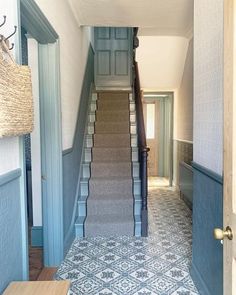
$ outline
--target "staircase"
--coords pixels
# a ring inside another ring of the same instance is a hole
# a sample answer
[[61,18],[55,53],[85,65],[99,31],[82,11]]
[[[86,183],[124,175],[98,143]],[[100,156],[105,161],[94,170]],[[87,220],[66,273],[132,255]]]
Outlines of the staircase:
[[75,225],[76,231],[76,236],[80,237],[109,236],[120,235],[137,236],[141,236],[141,204],[139,170],[136,127],[136,122],[135,105],[132,99],[132,95],[126,92],[100,92],[94,95],[91,103],[84,154],[83,177],[80,182],[80,195],[78,203],[78,217]]

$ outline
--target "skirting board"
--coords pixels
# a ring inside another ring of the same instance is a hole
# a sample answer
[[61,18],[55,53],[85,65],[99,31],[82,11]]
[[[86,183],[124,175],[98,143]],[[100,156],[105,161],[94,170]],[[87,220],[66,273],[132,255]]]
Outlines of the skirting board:
[[43,227],[41,226],[33,226],[31,229],[31,246],[34,247],[43,247]]

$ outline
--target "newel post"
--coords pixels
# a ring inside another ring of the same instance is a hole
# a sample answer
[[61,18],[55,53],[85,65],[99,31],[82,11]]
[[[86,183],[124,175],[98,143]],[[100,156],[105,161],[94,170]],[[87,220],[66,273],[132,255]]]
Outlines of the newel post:
[[147,164],[148,152],[149,150],[146,146],[141,152],[141,163],[142,167],[141,172],[141,178],[142,182],[141,185],[142,203],[142,207],[141,216],[142,224],[141,233],[142,237],[147,237],[148,235],[148,204],[147,200],[148,194],[148,185],[147,168]]

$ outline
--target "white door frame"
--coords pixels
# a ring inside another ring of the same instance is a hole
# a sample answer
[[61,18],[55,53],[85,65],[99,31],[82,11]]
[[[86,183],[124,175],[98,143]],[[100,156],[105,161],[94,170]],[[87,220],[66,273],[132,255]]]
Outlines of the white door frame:
[[224,267],[223,271],[224,283],[224,295],[235,295],[236,293],[236,245],[236,213],[233,212],[236,208],[234,208],[236,200],[236,193],[235,189],[236,181],[236,0],[224,0],[224,211],[224,230],[229,225],[233,230],[234,240],[224,239]]

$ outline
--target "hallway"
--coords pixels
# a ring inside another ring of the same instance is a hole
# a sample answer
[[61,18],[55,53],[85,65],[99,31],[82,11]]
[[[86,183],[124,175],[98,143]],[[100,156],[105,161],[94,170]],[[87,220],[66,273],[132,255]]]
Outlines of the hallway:
[[150,188],[149,193],[149,214],[150,234],[148,238],[119,237],[111,238],[105,238],[101,237],[97,238],[77,239],[73,244],[66,258],[56,274],[56,280],[71,279],[71,286],[70,295],[88,294],[111,295],[157,295],[194,295],[198,293],[193,283],[189,273],[189,269],[191,261],[191,213],[175,191],[169,188]]

